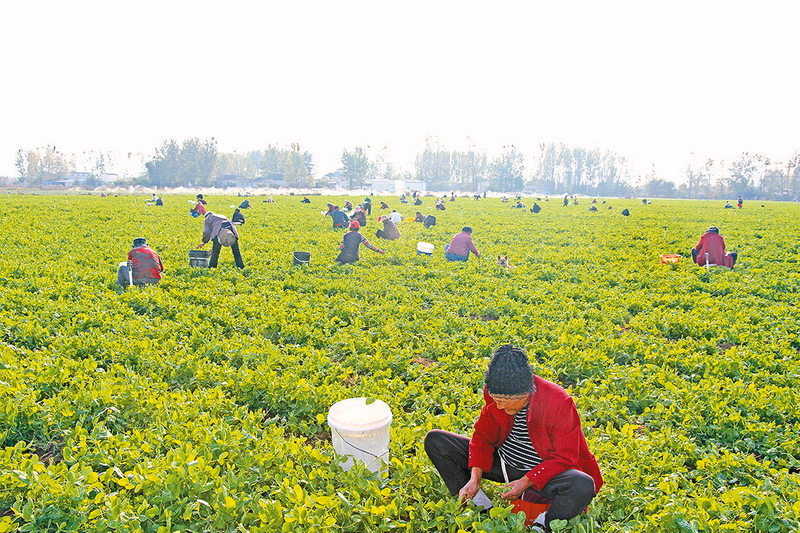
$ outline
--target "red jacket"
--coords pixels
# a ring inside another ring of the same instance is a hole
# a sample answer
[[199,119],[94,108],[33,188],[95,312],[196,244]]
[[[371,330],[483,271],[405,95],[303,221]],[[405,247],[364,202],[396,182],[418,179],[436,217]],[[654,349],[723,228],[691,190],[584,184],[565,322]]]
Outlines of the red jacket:
[[132,271],[133,282],[156,282],[161,279],[161,273],[164,269],[160,258],[157,253],[146,245],[137,247],[129,251],[127,260],[131,261]]
[[[526,474],[535,490],[541,490],[553,477],[570,469],[577,469],[591,476],[594,480],[596,494],[604,483],[596,459],[590,452],[581,428],[579,416],[573,400],[563,388],[535,375],[536,392],[530,396],[528,415],[528,429],[531,442],[543,461]],[[484,388],[485,405],[476,423],[469,447],[469,468],[478,467],[486,471],[492,468],[493,452],[504,442],[511,430],[514,418],[498,408]]]
[[714,265],[722,265],[733,268],[733,261],[731,257],[728,257],[725,251],[725,245],[723,237],[717,233],[707,232],[701,238],[695,248],[698,252],[697,263],[700,267],[706,265],[705,253],[709,253],[709,264]]

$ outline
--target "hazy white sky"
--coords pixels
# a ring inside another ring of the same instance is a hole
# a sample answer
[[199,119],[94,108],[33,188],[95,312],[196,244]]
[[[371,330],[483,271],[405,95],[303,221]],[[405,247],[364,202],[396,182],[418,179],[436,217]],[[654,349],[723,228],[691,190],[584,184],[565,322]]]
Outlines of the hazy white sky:
[[319,175],[337,168],[343,148],[387,146],[393,162],[411,170],[415,153],[431,135],[446,149],[463,149],[472,142],[495,156],[504,145],[514,144],[532,160],[542,143],[554,142],[613,151],[628,158],[637,172],[646,173],[653,164],[660,175],[677,180],[693,151],[700,158],[730,159],[745,151],[763,153],[781,161],[800,149],[797,22],[800,18],[800,2],[747,2],[449,1],[216,1],[41,1],[3,2],[0,8],[0,92],[0,175],[15,175],[15,151],[52,144],[67,155],[93,149],[152,154],[165,138],[216,137],[221,151],[242,151],[297,142],[314,155]]

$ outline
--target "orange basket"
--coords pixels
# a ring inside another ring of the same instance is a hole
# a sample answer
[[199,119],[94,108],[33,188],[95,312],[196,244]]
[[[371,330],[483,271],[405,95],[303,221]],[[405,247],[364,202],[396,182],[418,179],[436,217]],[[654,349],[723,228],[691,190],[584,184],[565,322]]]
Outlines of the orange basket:
[[678,263],[681,257],[680,255],[676,254],[663,254],[665,255],[660,255],[660,262],[663,264],[674,263]]
[[548,504],[535,503],[518,499],[511,502],[513,506],[512,513],[516,513],[523,512],[526,517],[525,525],[530,528],[538,516],[543,512],[547,511],[550,505]]

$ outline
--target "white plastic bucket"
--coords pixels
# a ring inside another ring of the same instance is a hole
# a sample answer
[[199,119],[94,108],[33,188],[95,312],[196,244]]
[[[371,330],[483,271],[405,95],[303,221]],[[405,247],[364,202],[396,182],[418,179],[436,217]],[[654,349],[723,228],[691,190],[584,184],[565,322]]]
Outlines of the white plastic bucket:
[[327,420],[331,430],[334,451],[341,456],[347,456],[347,460],[341,463],[342,468],[346,471],[352,467],[355,460],[361,461],[372,473],[377,473],[389,463],[390,428],[392,420],[391,408],[382,400],[375,400],[367,405],[367,398],[359,397],[339,401],[329,408]]
[[424,242],[418,242],[417,249],[417,255],[425,254],[426,255],[430,255],[433,253],[435,246],[432,244]]

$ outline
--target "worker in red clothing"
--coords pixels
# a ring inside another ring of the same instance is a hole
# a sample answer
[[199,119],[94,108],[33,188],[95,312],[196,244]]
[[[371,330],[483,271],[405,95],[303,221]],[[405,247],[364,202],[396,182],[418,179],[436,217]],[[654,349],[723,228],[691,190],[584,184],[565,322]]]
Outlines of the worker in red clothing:
[[588,448],[574,401],[563,388],[534,374],[524,349],[503,344],[495,350],[486,370],[484,393],[485,404],[480,413],[471,438],[440,430],[432,430],[426,435],[424,445],[427,454],[441,476],[451,495],[463,501],[470,500],[485,510],[492,507],[492,503],[480,488],[482,478],[505,483],[506,490],[500,497],[507,500],[521,499],[538,503],[549,503],[549,509],[538,516],[533,526],[536,531],[548,531],[551,520],[569,520],[584,511],[604,482],[597,461]]
[[164,269],[162,262],[158,254],[150,248],[145,238],[136,238],[133,243],[133,247],[128,254],[128,260],[131,265],[134,285],[157,284],[161,278],[161,273]]
[[735,263],[738,257],[737,252],[726,253],[724,239],[719,233],[719,229],[712,225],[701,238],[697,245],[690,251],[694,262],[700,266],[705,266],[707,262],[710,266],[724,266],[733,269]]
[[164,270],[162,262],[158,254],[149,247],[145,238],[136,238],[133,242],[133,247],[129,252],[127,258],[127,266],[123,263],[118,272],[118,283],[123,286],[128,286],[131,282],[137,286],[157,284],[161,278],[161,274]]
[[208,203],[204,199],[202,194],[197,194],[197,201],[194,208],[189,211],[192,213],[192,216],[196,217],[200,215],[205,215],[207,211],[206,210],[205,206]]

